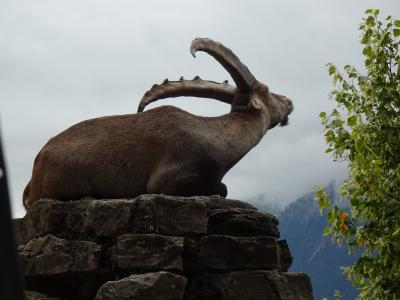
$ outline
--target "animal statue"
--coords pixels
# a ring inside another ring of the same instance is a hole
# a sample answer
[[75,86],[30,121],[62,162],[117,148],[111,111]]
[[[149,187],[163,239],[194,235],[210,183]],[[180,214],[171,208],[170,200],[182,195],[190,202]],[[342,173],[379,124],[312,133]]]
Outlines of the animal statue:
[[[35,158],[31,179],[24,190],[23,202],[26,208],[40,198],[53,198],[65,201],[89,196],[99,198],[127,198],[149,193],[183,196],[206,195],[220,195],[226,198],[227,188],[221,181],[225,174],[248,152],[258,144],[267,131],[278,124],[286,125],[293,108],[292,101],[284,96],[270,92],[266,85],[256,80],[249,70],[230,49],[217,42],[207,38],[196,38],[191,44],[190,51],[195,58],[196,51],[204,51],[216,59],[232,77],[237,87],[229,85],[227,81],[220,83],[200,79],[197,75],[193,80],[181,79],[177,81],[165,80],[162,84],[153,86],[142,98],[136,114],[109,116],[87,120],[72,126],[49,140]],[[162,98],[187,96],[216,99],[232,106],[229,113],[216,117],[200,117],[173,106],[162,106],[144,111],[147,105]]]

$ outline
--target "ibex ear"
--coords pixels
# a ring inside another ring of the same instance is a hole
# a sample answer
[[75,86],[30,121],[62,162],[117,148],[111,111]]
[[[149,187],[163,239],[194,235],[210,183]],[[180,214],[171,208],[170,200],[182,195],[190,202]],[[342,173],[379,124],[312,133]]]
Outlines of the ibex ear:
[[262,105],[263,105],[259,99],[257,98],[253,98],[250,102],[250,106],[255,109],[257,110],[261,110],[262,109]]

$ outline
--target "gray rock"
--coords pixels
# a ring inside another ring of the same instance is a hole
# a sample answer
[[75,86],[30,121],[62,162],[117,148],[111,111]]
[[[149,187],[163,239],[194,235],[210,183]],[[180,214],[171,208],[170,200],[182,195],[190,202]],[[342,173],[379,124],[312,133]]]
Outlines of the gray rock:
[[255,210],[251,205],[237,200],[228,200],[218,196],[204,197],[177,197],[161,195],[148,194],[132,199],[110,199],[106,200],[90,199],[84,199],[77,201],[62,202],[57,200],[43,199],[35,202],[29,209],[23,219],[13,221],[19,240],[19,244],[24,244],[32,238],[50,234],[69,239],[92,240],[105,239],[116,239],[117,236],[128,233],[156,233],[175,236],[189,234],[207,234],[208,217],[215,209],[240,208]]
[[83,235],[101,237],[111,237],[122,232],[128,231],[128,226],[131,215],[136,207],[136,203],[132,203],[132,201],[121,199],[110,201],[88,201],[85,206],[84,211],[85,215],[84,219],[81,215],[77,218],[82,218],[83,220],[81,228]]
[[169,270],[181,272],[183,271],[183,265],[181,255],[183,251],[183,238],[181,237],[164,236],[153,234],[127,234],[119,237],[116,245],[113,250],[112,258],[113,268],[124,274],[130,274],[134,272],[147,272],[163,270]]
[[310,279],[305,274],[299,273],[279,273],[275,271],[241,271],[224,274],[206,273],[200,274],[196,274],[194,278],[190,278],[186,289],[185,300],[205,300],[209,299],[228,300],[309,300],[313,299]]
[[32,206],[28,210],[26,214],[22,219],[18,221],[17,234],[20,244],[26,244],[30,239],[48,234],[56,234],[60,232],[63,227],[63,222],[65,217],[69,212],[69,207],[68,203],[50,199],[43,199],[38,201]]
[[291,265],[293,261],[293,257],[292,257],[286,240],[279,240],[278,243],[278,248],[279,266],[279,270],[283,272],[287,272]]
[[75,299],[92,299],[97,291],[101,283],[105,281],[107,277],[107,271],[100,264],[102,251],[101,246],[93,242],[87,241],[69,241],[50,235],[41,237],[30,240],[25,246],[19,246],[19,254],[22,264],[27,289],[37,291],[47,295],[56,296],[60,298]]
[[312,299],[309,278],[303,274],[285,273],[293,260],[285,240],[278,241],[279,233],[277,227],[278,222],[274,216],[257,212],[255,208],[241,201],[225,199],[218,196],[204,197],[177,197],[161,195],[142,195],[134,199],[114,199],[100,200],[87,198],[77,201],[64,202],[48,199],[39,200],[31,206],[24,218],[13,220],[19,245],[19,253],[22,263],[29,300],[69,299],[80,300],[95,299],[182,299],[185,290],[186,278],[190,278],[184,299]]
[[202,201],[198,201],[197,197],[191,197],[187,198],[181,197],[175,197],[160,195],[143,195],[137,198],[140,201],[152,201],[156,218],[157,234],[173,235],[198,234],[207,232],[207,224],[208,220],[206,204]]
[[156,221],[154,211],[153,203],[149,202],[139,201],[136,199],[119,199],[99,200],[89,200],[69,202],[71,208],[70,212],[66,218],[63,227],[69,230],[62,235],[70,238],[91,239],[95,240],[99,239],[103,240],[105,239],[114,240],[120,235],[127,233],[151,233],[156,232]]
[[105,283],[99,290],[96,296],[95,300],[124,300],[122,299],[131,300],[178,300],[183,298],[186,284],[186,278],[172,273],[160,271],[161,272],[132,275],[126,278],[116,281],[110,281]]
[[216,195],[212,195],[214,196],[205,196],[189,197],[188,199],[192,198],[193,199],[197,201],[201,201],[206,204],[207,208],[211,211],[217,209],[224,209],[239,208],[255,210],[256,211],[257,209],[249,203],[238,200],[224,198]]
[[262,236],[279,237],[279,233],[277,228],[278,222],[277,218],[270,214],[258,212],[250,209],[234,208],[229,209],[216,209],[211,214],[208,223],[208,234],[213,234],[237,236]]
[[217,235],[212,235],[199,238],[189,238],[185,239],[185,264],[188,269],[203,269],[210,270],[227,271],[245,269],[264,269],[268,270],[277,269],[279,265],[277,243],[275,238],[267,237],[236,237]]
[[25,294],[26,300],[63,300],[60,298],[47,296],[47,295],[38,292],[32,291],[26,291]]
[[99,263],[101,252],[101,246],[93,242],[85,241],[69,241],[50,235],[30,240],[25,246],[20,246],[19,251],[19,255],[22,261],[24,275],[27,276],[59,275],[59,274],[95,271],[99,269]]
[[17,246],[24,245],[28,240],[26,231],[26,227],[24,223],[24,219],[22,218],[17,218],[12,220],[12,223],[16,240],[16,242]]

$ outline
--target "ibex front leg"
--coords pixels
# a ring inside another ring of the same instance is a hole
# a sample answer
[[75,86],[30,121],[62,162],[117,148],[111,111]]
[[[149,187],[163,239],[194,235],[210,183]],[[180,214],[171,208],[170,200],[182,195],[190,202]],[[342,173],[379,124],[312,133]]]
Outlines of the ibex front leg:
[[206,164],[202,167],[207,171],[199,172],[193,172],[183,173],[184,168],[178,164],[173,166],[170,165],[164,166],[158,169],[151,177],[146,188],[148,193],[162,194],[180,196],[200,196],[219,195],[223,197],[227,197],[227,188],[225,184],[223,184],[216,174],[216,172],[207,168]]
[[162,192],[163,194],[181,196],[196,196],[200,195],[204,196],[215,195],[219,195],[223,197],[227,197],[227,189],[226,185],[221,182],[211,179],[202,177],[194,174],[186,177],[179,178],[172,184],[166,187],[166,189]]

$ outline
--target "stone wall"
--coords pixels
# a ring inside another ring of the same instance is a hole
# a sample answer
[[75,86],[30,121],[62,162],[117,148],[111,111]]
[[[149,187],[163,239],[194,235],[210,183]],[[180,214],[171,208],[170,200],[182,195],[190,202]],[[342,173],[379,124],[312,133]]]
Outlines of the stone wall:
[[279,239],[278,220],[272,215],[258,212],[254,207],[241,201],[224,199],[217,196],[184,198],[158,195],[143,195],[134,199],[93,200],[89,199],[67,202],[46,199],[36,202],[28,211],[24,218],[14,220],[19,244],[19,252],[25,277],[28,299],[172,299],[200,300],[207,299],[297,299],[313,299],[310,281],[306,274],[287,272],[292,260],[286,241]]

